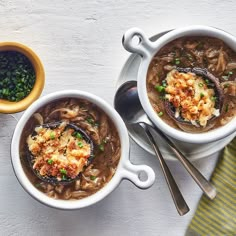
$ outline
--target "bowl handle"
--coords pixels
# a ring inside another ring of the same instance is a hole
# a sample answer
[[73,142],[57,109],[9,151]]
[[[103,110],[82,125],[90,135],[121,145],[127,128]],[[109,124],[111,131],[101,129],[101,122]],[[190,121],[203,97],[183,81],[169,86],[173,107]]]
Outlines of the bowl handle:
[[[132,53],[137,53],[143,57],[149,57],[152,55],[153,51],[155,48],[153,42],[150,41],[146,36],[142,30],[138,28],[132,28],[128,30],[127,30],[123,36],[122,41],[123,47],[128,51]],[[135,37],[138,37],[139,41],[135,43],[134,40]]]
[[[124,165],[123,168],[123,173],[122,178],[130,181],[135,184],[138,188],[142,189],[146,189],[152,186],[155,180],[155,174],[153,170],[153,169],[146,165],[134,165],[128,160],[127,160]],[[145,173],[147,177],[145,181],[140,180],[140,174],[144,172]]]

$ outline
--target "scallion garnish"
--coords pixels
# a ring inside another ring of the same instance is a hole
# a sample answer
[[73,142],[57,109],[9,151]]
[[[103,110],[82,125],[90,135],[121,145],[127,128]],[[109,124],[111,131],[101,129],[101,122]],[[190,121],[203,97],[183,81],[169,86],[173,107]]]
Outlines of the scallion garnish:
[[81,134],[82,133],[76,132],[75,131],[72,135],[77,138],[80,139],[82,139],[83,138]]
[[160,85],[156,85],[155,88],[158,92],[162,92],[165,91],[165,87]]
[[35,79],[36,77],[35,72],[32,65],[27,57],[20,53],[15,51],[1,51],[0,54],[0,99],[5,99],[11,101],[19,101],[26,97],[31,91],[35,83]]
[[167,86],[166,81],[164,79],[162,82],[162,86],[166,88]]
[[54,140],[55,138],[55,134],[56,133],[52,132],[50,134],[50,139]]
[[95,120],[91,117],[87,117],[86,121],[90,124],[95,127],[98,127],[99,125],[99,123],[95,122]]
[[79,142],[77,143],[80,148],[84,148],[82,147],[84,146],[82,142]]
[[223,79],[227,81],[229,78],[228,76],[222,76]]
[[53,164],[53,160],[52,159],[48,159],[47,162],[48,164],[52,165]]
[[204,93],[201,92],[200,94],[200,98],[203,98],[204,97]]
[[102,143],[98,145],[99,149],[99,150],[103,152],[104,150],[104,144]]
[[93,124],[94,124],[94,119],[90,117],[89,117],[86,119],[88,123]]
[[228,112],[229,109],[229,105],[227,103],[225,107],[225,112]]
[[229,79],[233,74],[232,70],[231,72],[230,70],[227,75],[223,75],[222,78],[227,81],[228,79],[229,81]]
[[179,58],[175,58],[175,64],[178,65],[180,64],[180,59]]
[[94,181],[97,177],[92,175],[91,174],[90,179]]
[[60,173],[64,175],[68,174],[67,173],[67,172],[63,167],[61,170],[60,168]]
[[62,174],[62,180],[67,180],[67,178],[65,174]]

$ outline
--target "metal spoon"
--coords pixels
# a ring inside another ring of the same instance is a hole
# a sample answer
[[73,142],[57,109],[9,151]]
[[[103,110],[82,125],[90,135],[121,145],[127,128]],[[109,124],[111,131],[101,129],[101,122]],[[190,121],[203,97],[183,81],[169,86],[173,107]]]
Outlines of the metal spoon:
[[210,199],[214,199],[216,195],[216,190],[206,178],[197,170],[185,156],[165,134],[155,126],[151,122],[144,111],[139,100],[137,89],[137,81],[128,81],[122,85],[118,90],[115,96],[115,107],[122,117],[129,123],[145,123],[149,127],[151,127],[163,138],[173,151],[178,159],[189,173],[202,190]]
[[136,97],[136,88],[132,86],[134,84],[129,82],[122,85],[118,90],[115,95],[114,104],[115,108],[119,113],[124,120],[128,125],[137,125],[141,126],[144,130],[146,135],[154,150],[160,162],[161,167],[168,185],[170,192],[177,210],[180,215],[186,214],[190,210],[182,195],[169,169],[156,143],[149,129],[152,128],[144,122],[141,122],[146,119],[142,119],[144,113],[142,109],[136,109],[139,101]]

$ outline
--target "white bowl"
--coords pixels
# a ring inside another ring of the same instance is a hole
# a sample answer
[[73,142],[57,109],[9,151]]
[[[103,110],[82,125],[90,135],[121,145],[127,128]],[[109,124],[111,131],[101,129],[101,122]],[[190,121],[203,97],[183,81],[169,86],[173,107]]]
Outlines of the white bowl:
[[[55,92],[41,98],[31,105],[25,112],[19,121],[14,132],[11,145],[11,158],[14,171],[17,178],[24,189],[33,197],[42,203],[55,208],[69,210],[82,208],[93,204],[101,200],[115,189],[123,179],[127,179],[134,183],[138,187],[142,189],[149,188],[154,183],[155,177],[154,171],[149,167],[145,165],[133,165],[129,160],[129,139],[126,127],[123,121],[119,115],[110,105],[100,98],[92,94],[86,92],[75,90],[68,90],[64,91]],[[21,163],[19,149],[22,132],[27,122],[36,111],[43,106],[60,98],[78,98],[85,99],[95,104],[103,110],[108,115],[115,125],[120,137],[121,145],[121,157],[116,171],[112,179],[100,190],[91,196],[78,200],[60,200],[51,198],[40,191],[31,183],[24,171]],[[145,172],[147,176],[146,181],[141,181],[139,177],[141,172]]]
[[[231,120],[230,122],[223,126],[203,133],[189,133],[182,131],[176,129],[170,126],[157,116],[149,101],[147,93],[146,81],[148,68],[151,61],[154,56],[163,46],[177,38],[185,36],[205,36],[214,37],[222,40],[223,41],[234,50],[236,51],[236,38],[230,34],[222,30],[207,26],[195,25],[176,29],[169,32],[162,36],[154,42],[150,41],[145,35],[143,31],[137,28],[132,28],[125,33],[123,37],[123,45],[125,49],[133,53],[139,54],[142,58],[138,74],[138,91],[141,103],[145,111],[154,124],[165,133],[171,137],[178,140],[189,143],[194,143],[199,144],[212,142],[226,137],[232,133],[236,131],[236,117]],[[139,37],[139,42],[134,42],[135,37]]]

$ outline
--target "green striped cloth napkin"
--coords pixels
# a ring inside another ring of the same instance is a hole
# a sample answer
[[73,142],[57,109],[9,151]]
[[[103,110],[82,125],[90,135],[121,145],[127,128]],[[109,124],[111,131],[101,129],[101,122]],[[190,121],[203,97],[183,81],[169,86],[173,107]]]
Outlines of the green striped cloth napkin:
[[220,158],[218,162],[211,178],[211,181],[217,190],[217,194],[216,198],[212,201],[208,199],[205,195],[202,196],[194,216],[190,223],[186,232],[185,236],[236,236],[236,138],[229,144],[225,148],[223,154]]

